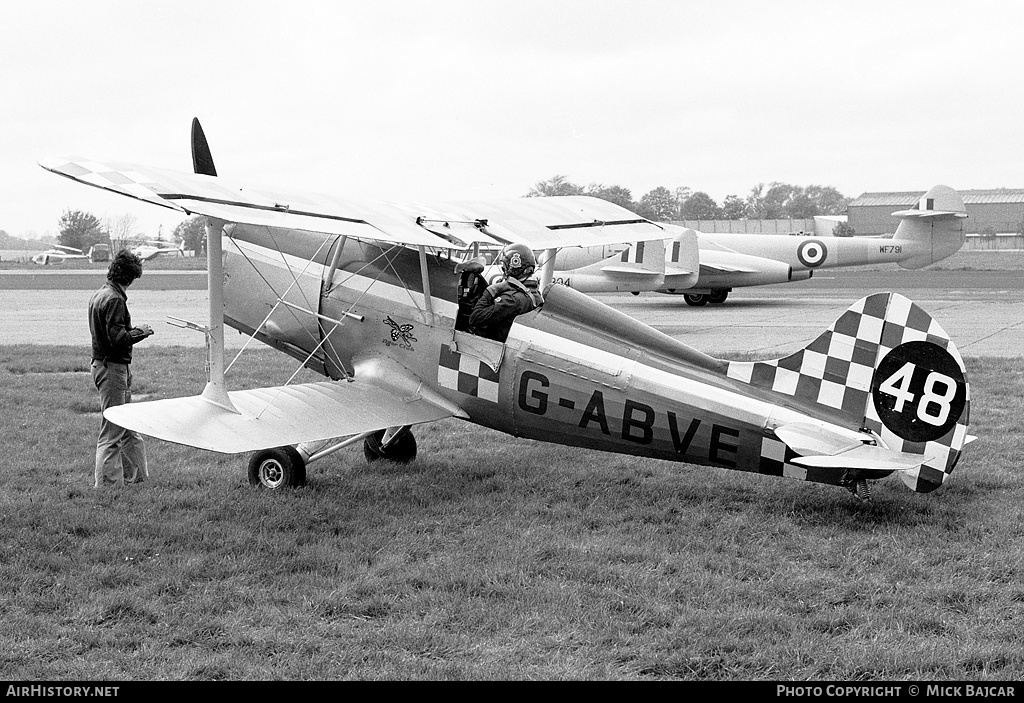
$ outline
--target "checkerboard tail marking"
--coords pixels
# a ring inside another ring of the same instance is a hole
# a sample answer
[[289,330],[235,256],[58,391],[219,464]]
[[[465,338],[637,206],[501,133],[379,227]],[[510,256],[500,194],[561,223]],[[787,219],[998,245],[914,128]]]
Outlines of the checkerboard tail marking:
[[729,363],[728,376],[794,398],[852,422],[876,434],[880,443],[893,450],[930,457],[916,470],[899,473],[904,482],[915,491],[928,492],[942,485],[954,468],[964,445],[972,439],[968,434],[970,396],[963,359],[945,331],[926,311],[899,294],[880,293],[865,297],[850,307],[832,326],[803,349],[787,357],[773,361]]

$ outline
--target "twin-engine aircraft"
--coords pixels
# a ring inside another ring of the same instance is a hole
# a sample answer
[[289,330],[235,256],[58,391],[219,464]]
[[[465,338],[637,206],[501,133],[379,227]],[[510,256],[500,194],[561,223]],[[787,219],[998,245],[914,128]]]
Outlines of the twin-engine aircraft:
[[964,241],[963,220],[967,215],[961,196],[948,186],[937,185],[924,194],[911,209],[892,213],[901,220],[892,238],[860,237],[816,237],[781,235],[709,233],[665,225],[676,233],[665,241],[664,249],[648,243],[563,250],[557,256],[554,280],[584,292],[656,292],[682,295],[689,306],[724,303],[733,288],[808,280],[816,270],[860,265],[897,263],[902,268],[917,269],[944,259],[959,251]]
[[[209,378],[202,395],[128,404],[104,412],[109,421],[160,439],[222,453],[254,452],[248,468],[250,484],[271,489],[304,485],[310,463],[359,441],[368,460],[410,461],[418,454],[412,426],[453,417],[533,440],[833,484],[869,500],[871,483],[895,473],[913,490],[926,493],[944,485],[968,441],[969,387],[962,357],[938,323],[908,298],[883,292],[859,300],[806,348],[783,359],[760,361],[717,360],[564,285],[551,283],[555,253],[564,247],[640,240],[660,247],[667,230],[611,203],[587,197],[556,197],[455,203],[432,207],[348,201],[336,197],[247,186],[218,177],[201,126],[193,121],[193,175],[122,163],[67,158],[43,160],[44,169],[82,182],[207,219],[210,321],[203,329],[209,341]],[[457,328],[459,277],[453,251],[521,243],[541,253],[544,305],[517,318],[506,340],[496,342]],[[223,335],[225,324],[281,351],[326,377],[324,381],[250,390],[226,390]]]

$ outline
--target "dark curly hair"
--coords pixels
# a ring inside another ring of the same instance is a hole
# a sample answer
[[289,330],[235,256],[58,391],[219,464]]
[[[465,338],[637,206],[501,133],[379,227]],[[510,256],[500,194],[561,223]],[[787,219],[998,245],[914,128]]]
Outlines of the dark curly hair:
[[108,268],[107,279],[123,286],[127,286],[142,275],[142,262],[140,258],[132,252],[124,248],[114,256]]

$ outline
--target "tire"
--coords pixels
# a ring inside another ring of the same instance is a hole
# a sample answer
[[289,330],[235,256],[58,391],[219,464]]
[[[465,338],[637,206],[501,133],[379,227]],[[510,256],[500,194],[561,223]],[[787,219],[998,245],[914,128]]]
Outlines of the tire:
[[306,481],[305,462],[294,447],[284,446],[258,451],[251,457],[248,468],[249,485],[262,489],[273,490],[304,487]]
[[688,305],[697,307],[705,305],[708,301],[709,297],[707,294],[684,294],[684,300]]
[[713,290],[708,296],[708,302],[712,304],[720,304],[725,302],[728,296],[729,292],[728,290]]
[[401,431],[397,438],[385,449],[380,446],[386,430],[379,430],[364,439],[363,452],[367,462],[383,460],[399,463],[409,463],[415,459],[417,452],[416,439],[410,430]]

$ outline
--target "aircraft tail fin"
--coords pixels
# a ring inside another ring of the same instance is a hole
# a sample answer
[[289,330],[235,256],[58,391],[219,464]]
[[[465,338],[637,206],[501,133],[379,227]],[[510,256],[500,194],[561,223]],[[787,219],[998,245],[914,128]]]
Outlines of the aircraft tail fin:
[[901,219],[893,239],[893,243],[904,242],[923,243],[929,245],[921,249],[921,254],[900,261],[899,266],[909,269],[920,268],[941,260],[957,252],[964,242],[963,220],[968,217],[962,198],[954,189],[942,185],[932,187],[911,209],[896,212],[892,215]]
[[217,172],[212,158],[212,154],[205,135],[198,118],[194,118],[192,123],[191,136],[192,153],[194,172],[201,175],[217,176]]
[[666,240],[665,269],[665,288],[680,291],[691,288],[696,285],[700,272],[700,255],[698,241],[698,234],[694,229],[672,227],[673,231],[680,230],[675,237]]
[[893,293],[878,293],[865,297],[850,307],[837,321],[805,348],[785,358],[761,362],[729,362],[728,376],[815,405],[817,409],[845,424],[856,422],[864,439],[874,440],[876,449],[861,449],[851,442],[842,447],[840,439],[815,435],[809,431],[791,432],[780,426],[780,439],[804,458],[791,461],[807,466],[883,471],[899,470],[902,481],[917,492],[929,492],[942,485],[956,465],[963,447],[975,438],[968,435],[970,395],[964,361],[950,337],[928,313],[903,296]]
[[[613,291],[630,292],[653,291],[663,286],[665,277],[665,247],[661,241],[638,241],[632,243],[620,252],[602,260],[573,269],[555,271],[555,279],[576,290],[583,292],[598,292]],[[556,257],[556,268],[559,263]]]

